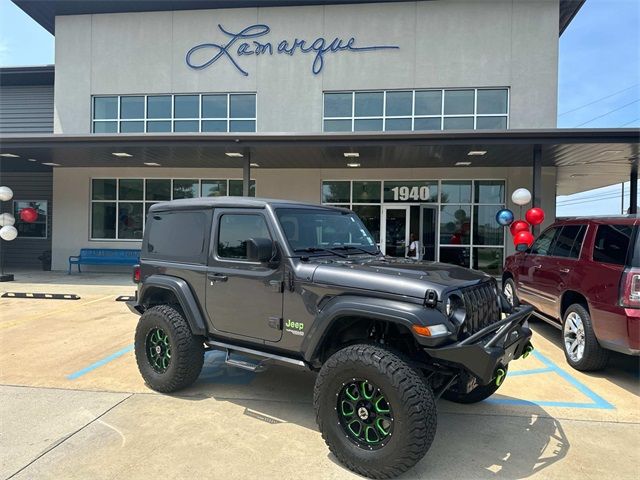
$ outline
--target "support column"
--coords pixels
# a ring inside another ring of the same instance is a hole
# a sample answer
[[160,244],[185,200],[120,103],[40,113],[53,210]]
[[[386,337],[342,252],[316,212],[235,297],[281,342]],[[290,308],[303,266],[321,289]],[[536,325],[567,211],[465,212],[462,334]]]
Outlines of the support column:
[[250,190],[251,164],[251,154],[249,149],[245,149],[244,155],[243,174],[243,196],[248,198]]
[[638,165],[636,160],[631,166],[630,179],[630,203],[629,214],[637,214],[638,198],[638,191],[637,187],[638,175]]
[[[542,183],[542,149],[541,145],[534,145],[533,150],[533,167],[532,198],[532,207],[541,207]],[[537,236],[540,230],[540,226],[533,226],[533,232],[534,236]]]

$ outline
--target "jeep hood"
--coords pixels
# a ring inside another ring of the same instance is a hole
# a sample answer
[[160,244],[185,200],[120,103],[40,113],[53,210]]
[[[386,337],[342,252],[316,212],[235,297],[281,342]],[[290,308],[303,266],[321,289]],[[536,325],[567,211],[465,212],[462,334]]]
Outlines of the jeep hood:
[[373,259],[338,261],[319,264],[313,273],[313,282],[349,288],[369,290],[420,298],[424,298],[427,290],[431,289],[437,291],[439,298],[445,290],[457,287],[470,285],[486,281],[491,277],[482,272],[447,264],[432,262],[417,262],[406,259],[398,259],[391,257],[379,258]]

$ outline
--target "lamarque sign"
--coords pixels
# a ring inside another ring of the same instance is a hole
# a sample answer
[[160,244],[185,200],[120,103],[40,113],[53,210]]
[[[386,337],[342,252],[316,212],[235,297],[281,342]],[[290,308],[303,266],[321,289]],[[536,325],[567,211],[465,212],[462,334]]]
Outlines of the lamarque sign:
[[[292,56],[296,54],[313,54],[312,72],[315,76],[320,73],[324,67],[325,55],[343,52],[366,52],[378,50],[399,49],[399,46],[386,45],[364,46],[356,46],[355,36],[345,39],[337,37],[330,41],[320,36],[312,41],[296,38],[292,41],[282,40],[277,43],[266,41],[257,41],[256,38],[263,37],[269,34],[270,30],[269,26],[262,24],[251,25],[236,33],[226,30],[220,23],[218,27],[223,34],[229,38],[226,44],[206,43],[196,45],[187,52],[185,60],[190,68],[198,70],[209,67],[223,58],[230,63],[244,76],[250,75],[239,64],[240,57],[255,55],[265,55],[272,56],[278,54],[283,54]],[[203,61],[198,61],[196,57],[202,58],[203,53],[208,54]],[[195,55],[198,51],[200,55]]]

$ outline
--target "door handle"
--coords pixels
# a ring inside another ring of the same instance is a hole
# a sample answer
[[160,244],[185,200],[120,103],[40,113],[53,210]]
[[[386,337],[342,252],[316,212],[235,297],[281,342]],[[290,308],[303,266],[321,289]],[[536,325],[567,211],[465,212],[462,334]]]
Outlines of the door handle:
[[560,268],[559,271],[563,273],[569,273],[570,271],[570,269],[568,268]]
[[206,277],[212,282],[225,282],[229,279],[226,275],[215,273],[217,274],[210,274]]
[[534,265],[533,267],[536,269],[541,269],[542,267],[542,265]]

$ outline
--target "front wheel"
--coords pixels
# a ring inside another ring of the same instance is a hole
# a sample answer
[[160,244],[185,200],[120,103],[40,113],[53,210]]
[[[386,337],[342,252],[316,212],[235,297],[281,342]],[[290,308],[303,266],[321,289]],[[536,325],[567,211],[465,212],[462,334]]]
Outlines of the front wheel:
[[433,392],[421,375],[395,354],[384,348],[371,345],[360,344],[347,347],[337,352],[326,361],[319,373],[314,390],[314,404],[317,422],[323,437],[331,452],[349,469],[359,474],[372,478],[388,478],[397,476],[414,466],[425,454],[430,447],[436,432],[437,413]]

